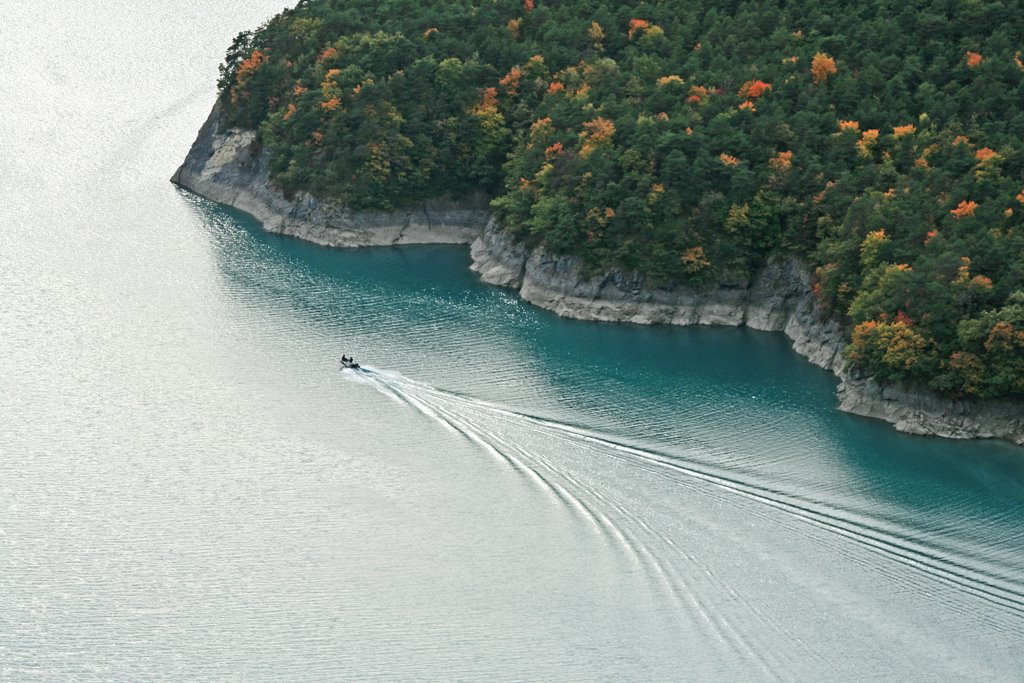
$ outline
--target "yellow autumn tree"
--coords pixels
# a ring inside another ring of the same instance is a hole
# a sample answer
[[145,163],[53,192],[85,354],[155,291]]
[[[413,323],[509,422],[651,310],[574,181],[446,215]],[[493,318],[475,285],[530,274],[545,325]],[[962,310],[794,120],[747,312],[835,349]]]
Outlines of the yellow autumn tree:
[[860,323],[853,330],[850,344],[845,351],[846,358],[853,364],[872,371],[883,381],[898,381],[921,371],[928,360],[929,340],[914,328],[908,321],[898,319],[892,322],[881,320],[871,320]]
[[585,158],[591,154],[594,150],[603,145],[610,144],[612,138],[616,130],[614,122],[604,117],[598,117],[583,124],[584,131],[579,134],[582,141],[580,149],[580,156]]
[[830,76],[837,73],[837,69],[835,61],[832,57],[823,52],[819,52],[814,55],[811,64],[811,71],[813,82],[817,84],[825,83]]

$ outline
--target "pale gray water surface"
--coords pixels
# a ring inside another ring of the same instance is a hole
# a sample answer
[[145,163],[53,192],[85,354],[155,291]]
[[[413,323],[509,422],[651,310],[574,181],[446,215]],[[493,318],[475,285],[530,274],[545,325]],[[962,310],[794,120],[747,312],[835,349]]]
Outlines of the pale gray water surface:
[[[1024,667],[1024,451],[999,443],[955,443],[900,435],[884,425],[835,412],[834,379],[794,355],[783,337],[734,329],[675,329],[598,325],[561,320],[475,280],[463,247],[416,247],[338,252],[264,234],[251,220],[174,189],[167,181],[212,105],[217,62],[233,35],[268,18],[281,3],[6,3],[0,20],[0,287],[0,681],[125,680],[880,680],[1022,680]],[[336,370],[340,353],[351,352],[377,370],[363,377]]]

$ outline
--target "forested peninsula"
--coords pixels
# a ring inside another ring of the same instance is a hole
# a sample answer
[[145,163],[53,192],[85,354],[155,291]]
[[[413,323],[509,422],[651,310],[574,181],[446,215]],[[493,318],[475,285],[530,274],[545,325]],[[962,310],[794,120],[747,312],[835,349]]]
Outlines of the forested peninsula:
[[[198,180],[212,159],[240,151],[294,215],[315,216],[325,230],[359,216],[405,215],[407,227],[421,219],[430,228],[430,211],[472,233],[488,229],[486,244],[523,257],[502,284],[520,279],[531,252],[572,262],[572,278],[660,292],[711,292],[758,282],[798,263],[816,314],[834,337],[835,357],[821,364],[898,402],[915,392],[962,412],[996,405],[1002,431],[950,432],[1024,440],[1024,9],[1019,2],[829,2],[640,2],[512,0],[471,1],[309,0],[236,37],[221,69],[219,105],[176,180],[220,201],[238,204]],[[717,322],[699,318],[650,322]],[[337,236],[317,241],[345,245]]]

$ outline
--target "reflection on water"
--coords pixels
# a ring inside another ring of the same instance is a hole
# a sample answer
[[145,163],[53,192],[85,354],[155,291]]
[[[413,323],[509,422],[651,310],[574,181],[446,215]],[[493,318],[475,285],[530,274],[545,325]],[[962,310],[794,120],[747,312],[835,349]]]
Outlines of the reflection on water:
[[[239,30],[255,26],[279,6],[202,2],[183,10],[119,4],[76,8],[50,3],[12,11],[0,31],[12,46],[0,60],[15,98],[0,137],[0,236],[0,459],[0,680],[528,679],[587,680],[1017,680],[1024,677],[1024,458],[1007,444],[948,442],[898,434],[883,424],[835,412],[834,378],[794,355],[783,336],[738,329],[617,326],[563,320],[476,280],[465,248],[436,246],[334,251],[264,233],[251,219],[175,189],[166,181],[207,113],[221,50]],[[340,354],[355,354],[373,373],[339,372]]]

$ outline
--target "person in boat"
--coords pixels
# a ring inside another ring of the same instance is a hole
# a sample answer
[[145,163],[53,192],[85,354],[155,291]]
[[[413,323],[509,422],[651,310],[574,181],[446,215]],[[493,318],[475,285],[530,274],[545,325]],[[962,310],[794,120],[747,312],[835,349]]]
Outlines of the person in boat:
[[351,362],[351,359],[346,357],[343,353],[343,357],[342,355],[341,360],[342,363],[346,363]]

